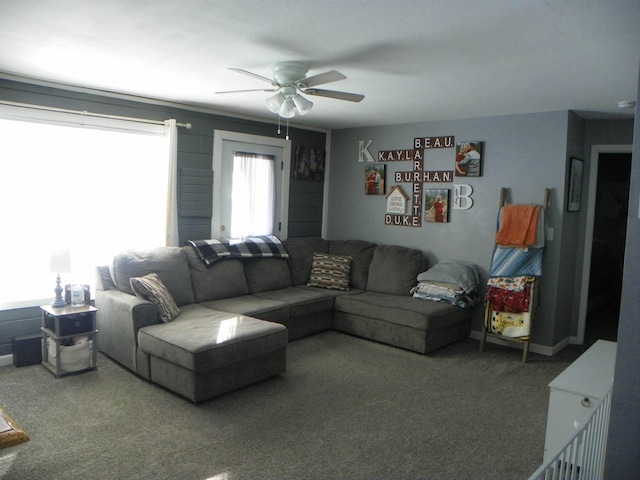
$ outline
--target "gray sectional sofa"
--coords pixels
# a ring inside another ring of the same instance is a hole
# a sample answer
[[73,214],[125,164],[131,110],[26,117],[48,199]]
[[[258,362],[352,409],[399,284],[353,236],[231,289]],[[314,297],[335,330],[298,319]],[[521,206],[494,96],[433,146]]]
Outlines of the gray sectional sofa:
[[[220,260],[207,267],[192,246],[166,247],[143,251],[127,251],[116,256],[110,265],[99,267],[95,301],[98,312],[98,346],[101,351],[138,375],[197,402],[279,374],[286,369],[286,348],[288,341],[332,329],[424,354],[467,336],[470,331],[472,309],[463,309],[450,304],[413,298],[410,292],[419,274],[427,269],[425,258],[419,250],[393,245],[379,245],[359,240],[327,240],[317,237],[287,239],[283,243],[289,258],[232,258]],[[348,290],[308,286],[315,253],[351,258]],[[155,272],[172,297],[180,313],[168,323],[162,321],[155,304],[135,295],[130,280]]]

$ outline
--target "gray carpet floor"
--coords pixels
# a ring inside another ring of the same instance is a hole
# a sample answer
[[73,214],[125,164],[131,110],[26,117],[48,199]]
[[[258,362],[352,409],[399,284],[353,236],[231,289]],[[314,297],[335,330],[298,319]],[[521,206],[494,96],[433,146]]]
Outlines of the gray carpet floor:
[[542,463],[550,382],[585,349],[570,346],[553,358],[531,353],[527,364],[521,364],[521,351],[491,344],[480,355],[477,340],[466,339],[425,356],[335,332],[326,332],[288,344],[287,371],[280,376],[196,405],[166,390],[138,378],[100,353],[97,370],[56,379],[40,365],[0,368],[0,403],[31,437],[30,442],[0,451],[0,479],[191,479],[204,480],[281,479],[526,479]]

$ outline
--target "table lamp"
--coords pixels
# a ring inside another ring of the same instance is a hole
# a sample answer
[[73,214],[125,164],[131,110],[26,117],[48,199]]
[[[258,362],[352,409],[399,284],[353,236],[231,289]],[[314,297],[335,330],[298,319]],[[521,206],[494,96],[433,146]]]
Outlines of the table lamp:
[[65,300],[62,295],[63,290],[61,283],[60,273],[67,273],[71,271],[71,258],[70,249],[63,247],[53,249],[50,256],[50,272],[57,274],[55,291],[55,297],[51,304],[52,307],[57,308],[64,307],[66,304]]

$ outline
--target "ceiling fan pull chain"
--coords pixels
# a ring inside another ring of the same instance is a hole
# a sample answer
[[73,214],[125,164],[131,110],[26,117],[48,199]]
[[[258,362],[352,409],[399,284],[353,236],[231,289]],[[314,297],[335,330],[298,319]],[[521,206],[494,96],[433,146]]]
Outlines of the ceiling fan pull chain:
[[288,140],[289,140],[289,120],[287,117],[287,126],[285,139]]

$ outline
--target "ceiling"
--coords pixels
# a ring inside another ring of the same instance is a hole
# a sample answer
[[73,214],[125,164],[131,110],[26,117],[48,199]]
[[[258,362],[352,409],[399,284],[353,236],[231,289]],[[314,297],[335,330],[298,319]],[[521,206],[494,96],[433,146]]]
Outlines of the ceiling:
[[271,78],[271,64],[282,61],[308,62],[310,76],[335,68],[349,78],[319,87],[364,94],[366,99],[359,103],[310,96],[315,106],[306,116],[292,119],[294,125],[330,129],[573,109],[586,118],[632,118],[634,109],[620,110],[616,103],[636,99],[640,53],[640,0],[429,0],[0,0],[0,77],[47,84],[61,84],[178,103],[204,110],[276,121],[276,116],[265,108],[266,92],[215,94],[225,90],[270,88],[269,84],[227,69],[232,66]]

